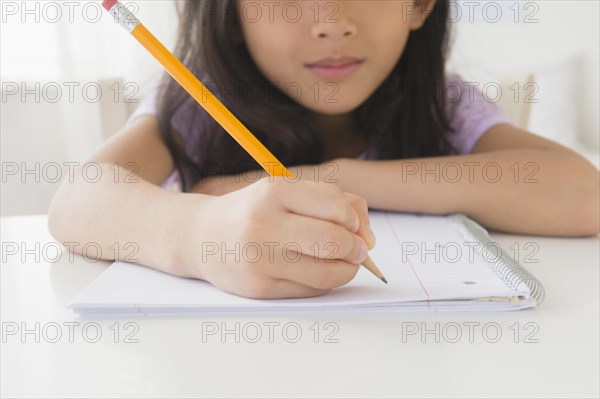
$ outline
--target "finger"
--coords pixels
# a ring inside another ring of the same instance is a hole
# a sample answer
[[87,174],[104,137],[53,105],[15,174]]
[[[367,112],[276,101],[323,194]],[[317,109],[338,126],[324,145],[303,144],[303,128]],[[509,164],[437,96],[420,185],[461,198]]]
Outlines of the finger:
[[287,214],[286,223],[279,226],[282,231],[278,239],[277,246],[284,250],[291,251],[323,259],[338,259],[351,263],[358,264],[366,258],[368,253],[368,248],[363,238],[338,224],[305,216],[293,214]]
[[313,297],[322,295],[328,292],[328,289],[320,289],[304,285],[293,281],[281,279],[276,279],[271,287],[268,298],[264,299],[271,299],[280,298],[278,299],[292,298]]
[[291,212],[301,215],[325,220],[342,225],[347,229],[353,232],[358,230],[360,223],[358,216],[355,210],[351,205],[349,199],[341,189],[331,184],[307,181],[287,182],[283,179],[283,185],[280,179],[276,179],[272,182],[280,181],[279,186],[275,188],[279,193],[279,197],[282,205]]
[[279,299],[288,298],[311,297],[322,295],[326,293],[328,289],[317,288],[309,286],[289,280],[274,278],[264,274],[254,274],[251,278],[247,278],[242,281],[233,279],[226,279],[218,278],[210,282],[216,287],[226,292],[249,298],[258,299]]
[[327,290],[344,285],[354,278],[360,266],[340,260],[331,260],[321,259],[299,253],[287,255],[281,262],[268,263],[264,265],[264,272],[270,277],[282,280],[288,280],[303,285],[319,289],[323,289]]
[[357,195],[350,193],[345,193],[348,198],[352,206],[356,211],[360,221],[360,225],[358,230],[356,234],[363,238],[367,245],[370,250],[376,245],[376,239],[374,234],[371,228],[370,223],[368,211],[368,207],[367,203],[365,199]]

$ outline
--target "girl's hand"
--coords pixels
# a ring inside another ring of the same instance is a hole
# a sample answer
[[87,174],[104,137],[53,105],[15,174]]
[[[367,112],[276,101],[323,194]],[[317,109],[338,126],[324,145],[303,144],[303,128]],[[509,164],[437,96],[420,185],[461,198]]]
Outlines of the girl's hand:
[[[191,251],[188,261],[195,277],[208,281],[220,289],[239,295],[254,298],[283,298],[317,296],[352,280],[370,248],[374,247],[375,241],[369,226],[367,205],[364,199],[344,192],[334,185],[307,181],[290,182],[280,177],[268,177],[237,191],[205,201],[197,213],[203,216],[190,218],[190,229],[186,232],[191,241],[188,245]],[[199,242],[197,237],[208,237]]]

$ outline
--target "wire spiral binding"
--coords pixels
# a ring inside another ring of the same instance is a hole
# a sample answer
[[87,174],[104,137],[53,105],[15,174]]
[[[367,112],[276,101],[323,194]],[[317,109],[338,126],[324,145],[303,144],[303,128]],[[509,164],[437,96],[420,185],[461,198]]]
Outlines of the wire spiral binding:
[[[525,284],[530,290],[532,298],[540,305],[543,301],[545,297],[545,291],[540,281],[504,251],[498,243],[492,240],[485,229],[467,216],[463,214],[452,214],[451,219],[465,228],[466,232],[469,237],[482,244],[475,249],[485,260],[492,259],[496,260],[493,262],[487,261],[493,269],[511,288],[515,289],[521,284]],[[500,250],[500,254],[494,253],[489,249],[490,245]]]

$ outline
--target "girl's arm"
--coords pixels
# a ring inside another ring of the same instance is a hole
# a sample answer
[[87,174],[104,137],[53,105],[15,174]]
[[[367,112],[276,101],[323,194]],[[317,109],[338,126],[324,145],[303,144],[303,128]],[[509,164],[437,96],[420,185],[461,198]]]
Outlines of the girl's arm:
[[[64,182],[52,201],[49,211],[49,228],[53,236],[79,253],[88,244],[100,249],[99,258],[109,260],[125,260],[144,264],[163,271],[179,275],[190,275],[177,266],[182,264],[177,248],[172,243],[184,230],[182,224],[187,215],[181,214],[180,210],[189,209],[191,205],[204,202],[207,196],[199,195],[183,196],[160,187],[161,182],[167,178],[174,168],[170,154],[160,138],[157,122],[154,117],[140,117],[131,127],[112,138],[83,165],[75,171],[74,178]],[[98,169],[102,172],[98,181],[95,176]]]
[[364,197],[371,208],[438,214],[463,212],[485,226],[496,230],[520,234],[573,236],[596,235],[599,231],[599,188],[600,176],[598,170],[580,155],[558,144],[507,124],[493,126],[477,143],[471,154],[406,160],[370,161],[339,159],[335,161],[339,167],[337,178],[342,189]]
[[320,295],[351,280],[375,242],[369,225],[366,201],[358,196],[346,193],[333,185],[308,182],[286,183],[282,178],[264,179],[249,187],[221,197],[200,194],[171,192],[159,186],[173,170],[173,161],[159,134],[156,117],[144,117],[108,142],[87,161],[98,168],[82,166],[76,171],[74,179],[65,181],[53,199],[49,212],[49,230],[55,238],[78,253],[90,245],[100,249],[99,258],[109,260],[117,259],[140,264],[180,276],[203,279],[228,292],[255,298],[284,298]]

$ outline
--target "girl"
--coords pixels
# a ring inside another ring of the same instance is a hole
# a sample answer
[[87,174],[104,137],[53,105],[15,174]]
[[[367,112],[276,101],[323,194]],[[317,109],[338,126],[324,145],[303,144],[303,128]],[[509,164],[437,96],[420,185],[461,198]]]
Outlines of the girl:
[[[267,2],[244,0],[207,0],[184,2],[176,54],[287,167],[301,179],[270,178],[173,80],[166,78],[146,98],[125,129],[109,141],[88,160],[102,167],[102,179],[93,183],[81,175],[62,185],[49,210],[49,229],[60,242],[96,242],[109,260],[116,246],[137,249],[134,261],[175,275],[203,279],[228,292],[255,298],[283,298],[320,295],[351,280],[375,241],[368,222],[367,208],[436,214],[463,212],[490,229],[522,234],[577,236],[598,234],[599,223],[598,171],[579,155],[562,146],[512,126],[497,108],[457,76],[444,74],[447,40],[448,0]],[[180,191],[166,190],[166,179],[179,185]],[[120,259],[132,261],[122,249]]]

